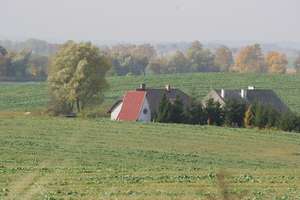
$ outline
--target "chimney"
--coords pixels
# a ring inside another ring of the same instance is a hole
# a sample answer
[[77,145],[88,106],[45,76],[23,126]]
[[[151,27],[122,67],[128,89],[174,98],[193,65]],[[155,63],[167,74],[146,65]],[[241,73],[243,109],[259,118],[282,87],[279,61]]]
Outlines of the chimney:
[[144,83],[140,84],[140,86],[139,90],[145,90],[146,89],[146,85],[147,84]]
[[170,84],[169,84],[165,86],[166,91],[170,92],[171,91],[171,87]]
[[255,86],[248,86],[248,90],[255,90]]
[[225,96],[225,90],[223,89],[221,89],[221,96],[224,100]]
[[247,90],[243,89],[241,89],[241,97],[242,99],[246,99],[247,97]]

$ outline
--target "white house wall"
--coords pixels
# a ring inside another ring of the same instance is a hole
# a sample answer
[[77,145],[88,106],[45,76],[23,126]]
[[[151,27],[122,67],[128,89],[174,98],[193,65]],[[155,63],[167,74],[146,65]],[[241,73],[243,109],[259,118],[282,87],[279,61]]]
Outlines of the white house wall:
[[111,120],[117,120],[117,118],[121,110],[123,103],[122,101],[116,108],[115,106],[115,108],[111,113]]
[[[149,103],[147,99],[148,98],[145,98],[142,108],[140,112],[139,118],[138,121],[147,122],[151,122],[151,113]],[[144,110],[147,110],[146,114],[145,112],[144,114]]]

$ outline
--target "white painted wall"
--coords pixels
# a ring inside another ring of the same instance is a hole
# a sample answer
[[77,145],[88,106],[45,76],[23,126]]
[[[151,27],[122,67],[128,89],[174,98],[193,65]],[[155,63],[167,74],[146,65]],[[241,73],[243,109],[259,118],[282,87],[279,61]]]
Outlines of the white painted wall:
[[115,106],[115,108],[111,113],[111,120],[117,120],[117,118],[121,110],[123,103],[122,101],[116,108]]
[[[147,122],[151,122],[151,113],[149,103],[147,99],[148,98],[145,98],[142,108],[140,112],[139,118],[138,121]],[[147,110],[146,114],[145,112],[144,114],[144,110]]]

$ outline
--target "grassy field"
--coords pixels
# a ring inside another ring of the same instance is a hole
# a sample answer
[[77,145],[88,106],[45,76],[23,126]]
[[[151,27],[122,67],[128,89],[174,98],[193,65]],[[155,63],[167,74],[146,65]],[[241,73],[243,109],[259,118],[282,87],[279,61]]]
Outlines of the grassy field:
[[[246,194],[248,200],[300,200],[300,134],[294,134],[268,130],[222,128],[218,127],[112,122],[105,118],[91,119],[77,119],[53,118],[42,116],[26,116],[22,112],[44,110],[48,100],[46,83],[0,83],[0,200],[41,200],[81,199],[85,200],[108,199],[195,199],[212,200],[212,196],[219,194],[221,189],[218,187],[217,174],[225,174],[227,187],[232,195]],[[300,76],[276,75],[257,75],[213,73],[209,74],[192,74],[109,78],[110,87],[105,94],[105,102],[99,109],[104,111],[127,90],[135,88],[144,81],[149,87],[162,87],[166,84],[170,84],[190,94],[193,93],[201,98],[212,88],[237,88],[254,85],[260,88],[273,88],[293,110],[300,113]]]
[[[273,89],[290,107],[294,111],[300,113],[300,76],[292,75],[269,75],[247,74],[215,73],[200,73],[196,74],[161,75],[159,76],[118,77],[108,78],[110,88],[106,93],[106,98],[102,108],[106,109],[116,100],[122,97],[125,91],[137,88],[140,83],[145,83],[150,87],[164,87],[164,85],[169,84],[184,91],[189,94],[193,93],[200,98],[204,97],[208,93],[210,89],[214,88],[218,89],[223,88],[233,88],[238,89],[249,85],[253,85],[259,88]],[[30,111],[40,109],[44,109],[48,101],[47,94],[47,88],[46,83],[29,83],[1,84],[0,82],[0,111]]]
[[0,199],[41,199],[46,200],[71,199],[207,199],[218,192],[216,185],[216,174],[220,172],[224,173],[232,194],[247,194],[248,199],[271,199],[277,200],[288,199],[295,200],[300,199],[300,135],[277,132],[198,126],[154,124],[127,123],[113,122],[103,119],[92,120],[20,116],[18,117],[0,117]]

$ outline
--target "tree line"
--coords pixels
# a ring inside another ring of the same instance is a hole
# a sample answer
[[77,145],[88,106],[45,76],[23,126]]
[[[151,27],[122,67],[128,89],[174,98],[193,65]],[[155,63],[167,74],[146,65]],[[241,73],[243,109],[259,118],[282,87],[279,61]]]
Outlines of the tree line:
[[189,107],[185,108],[179,97],[177,97],[175,101],[171,102],[164,96],[160,103],[158,111],[154,118],[154,122],[167,123],[180,123],[198,125],[209,125],[233,127],[240,127],[251,128],[256,127],[262,129],[266,128],[269,129],[276,129],[293,132],[300,132],[300,116],[291,112],[281,113],[269,106],[267,106],[257,103],[250,105],[238,100],[228,100],[223,108],[218,102],[215,102],[211,99],[206,102],[205,105],[193,99]]
[[47,78],[48,70],[48,57],[36,54],[34,54],[31,50],[25,49],[19,52],[11,51],[6,50],[4,47],[0,46],[0,80],[14,81],[31,80],[44,80]]
[[[288,60],[285,54],[275,51],[268,52],[265,56],[259,44],[250,45],[240,49],[236,56],[229,47],[223,46],[217,48],[214,52],[204,47],[199,41],[194,41],[187,50],[183,52],[178,50],[174,53],[166,55],[158,55],[154,47],[149,44],[137,45],[118,45],[105,49],[106,54],[112,59],[112,67],[109,73],[112,75],[125,75],[158,74],[186,73],[191,72],[230,72],[253,73],[270,73],[281,74],[286,73],[288,65]],[[299,57],[295,62],[295,67],[299,73],[300,71],[300,54]]]
[[[213,51],[205,47],[198,41],[194,41],[187,50],[166,54],[158,54],[156,48],[150,44],[132,45],[134,44],[122,45],[117,45],[110,47],[102,47],[99,51],[110,60],[112,68],[106,73],[110,76],[140,75],[153,74],[191,73],[194,72],[231,72],[254,73],[286,73],[288,62],[286,55],[282,53],[274,51],[268,53],[264,55],[259,44],[250,45],[240,49],[237,54],[233,53],[231,49],[225,46],[221,46]],[[0,45],[0,79],[25,80],[44,80],[48,77],[49,59],[64,46],[60,45],[49,44],[43,41],[35,40],[29,40],[23,43],[0,42],[9,48],[6,49]],[[296,71],[300,73],[300,54],[294,63]]]

